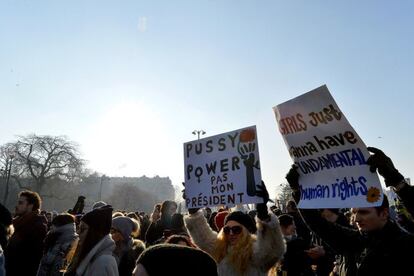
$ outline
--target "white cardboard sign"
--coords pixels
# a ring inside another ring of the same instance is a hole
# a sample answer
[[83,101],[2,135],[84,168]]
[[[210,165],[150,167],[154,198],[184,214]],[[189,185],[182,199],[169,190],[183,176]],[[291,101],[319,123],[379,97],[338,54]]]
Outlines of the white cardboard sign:
[[261,175],[257,137],[256,126],[249,127],[214,136],[185,143],[184,146],[184,163],[186,204],[187,208],[197,208],[220,205],[233,206],[239,204],[245,204],[262,202],[261,198],[256,196],[257,185],[261,185]]
[[301,198],[299,204],[299,208],[334,208],[367,207],[379,206],[382,202],[383,195],[378,175],[370,172],[366,160],[370,155],[364,143],[349,123],[337,105],[326,86],[322,86],[318,88],[279,105],[273,108],[280,131],[283,137],[293,162],[298,166],[298,171],[300,175],[299,182],[301,193]]

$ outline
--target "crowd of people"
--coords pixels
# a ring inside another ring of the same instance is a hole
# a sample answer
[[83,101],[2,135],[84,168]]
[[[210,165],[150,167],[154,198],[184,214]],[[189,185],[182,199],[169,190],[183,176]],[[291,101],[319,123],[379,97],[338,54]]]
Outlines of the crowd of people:
[[173,201],[165,201],[161,204],[156,204],[151,214],[115,210],[107,203],[100,201],[93,204],[92,210],[84,212],[84,197],[80,196],[74,208],[60,214],[41,210],[41,197],[35,192],[26,190],[19,193],[16,207],[13,214],[0,203],[0,276],[98,275],[108,276],[125,275],[235,275],[326,276],[411,275],[411,262],[414,258],[414,187],[409,185],[388,156],[378,149],[367,148],[373,153],[367,162],[372,172],[378,172],[384,178],[386,186],[391,187],[398,196],[395,207],[391,208],[386,195],[379,207],[340,209],[298,209],[296,204],[300,201],[299,174],[296,167],[292,166],[286,177],[293,192],[292,198],[282,210],[275,205],[268,208],[269,196],[264,183],[258,186],[257,195],[263,198],[263,203],[256,204],[254,209],[242,211],[224,207],[195,209],[190,209],[184,215],[177,211],[177,204]]

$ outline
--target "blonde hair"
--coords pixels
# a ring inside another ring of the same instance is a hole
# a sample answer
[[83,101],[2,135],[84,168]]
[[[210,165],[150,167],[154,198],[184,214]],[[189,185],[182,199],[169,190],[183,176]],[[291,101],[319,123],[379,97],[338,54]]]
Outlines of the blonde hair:
[[227,256],[230,263],[238,273],[244,274],[250,264],[253,253],[253,244],[256,239],[256,236],[251,234],[243,225],[242,227],[242,232],[241,232],[237,242],[230,251],[228,251],[229,243],[226,235],[224,234],[223,229],[219,232],[215,246],[213,254],[213,258],[219,263]]
[[138,235],[139,237],[141,230],[140,232],[141,228],[140,230],[140,224],[135,218],[131,218],[132,221],[134,226],[131,234],[134,238],[138,238]]

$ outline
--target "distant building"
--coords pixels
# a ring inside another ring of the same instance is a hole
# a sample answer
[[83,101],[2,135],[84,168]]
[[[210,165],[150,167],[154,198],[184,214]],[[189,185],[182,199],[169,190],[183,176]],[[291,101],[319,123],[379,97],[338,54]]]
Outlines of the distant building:
[[[82,195],[86,197],[85,206],[85,210],[89,210],[96,201],[108,199],[112,194],[114,187],[124,184],[135,185],[142,191],[150,194],[156,198],[157,202],[161,202],[165,200],[175,200],[175,190],[169,177],[148,177],[144,176],[140,177],[110,177],[104,176],[92,175],[82,179],[81,181],[75,184],[66,182],[58,179],[50,179],[40,194],[43,200],[42,207],[47,210],[65,211],[73,207],[78,196]],[[5,205],[12,211],[16,204],[18,191],[21,191],[14,179],[11,179],[8,199]],[[20,179],[21,186],[31,189],[32,179]],[[0,198],[3,199],[5,190],[5,179],[0,178]]]
[[175,196],[175,191],[171,181],[169,177],[162,177],[156,176],[151,178],[145,176],[139,177],[111,177],[104,180],[107,184],[108,190],[105,191],[105,195],[111,194],[113,187],[117,185],[128,184],[137,185],[140,189],[153,195],[157,197],[160,202],[166,200],[174,200]]
[[90,176],[83,179],[82,184],[79,185],[79,193],[83,195],[87,198],[87,205],[91,204],[96,201],[103,200],[111,196],[114,188],[118,185],[128,184],[131,185],[136,185],[140,189],[151,194],[157,198],[159,202],[166,200],[174,200],[175,196],[175,190],[169,177],[161,177],[157,176],[153,177],[148,177],[144,176],[140,177],[124,177]]

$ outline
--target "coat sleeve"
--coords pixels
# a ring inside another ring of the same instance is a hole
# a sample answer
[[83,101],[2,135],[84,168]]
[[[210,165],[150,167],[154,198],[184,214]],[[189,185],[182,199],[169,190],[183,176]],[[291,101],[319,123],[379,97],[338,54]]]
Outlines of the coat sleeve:
[[158,224],[155,222],[151,222],[150,226],[148,228],[145,236],[145,240],[147,244],[152,245],[160,238],[162,237],[162,234],[159,228],[160,228]]
[[414,186],[405,185],[407,186],[397,192],[397,194],[400,198],[402,202],[407,209],[407,211],[412,215],[410,216],[414,217]]
[[304,220],[314,233],[330,246],[335,251],[340,254],[345,254],[353,252],[359,249],[363,246],[362,237],[357,230],[351,229],[340,225],[335,223],[330,222],[321,217],[320,212],[315,209],[301,209],[300,212]]
[[279,261],[283,256],[285,252],[286,246],[281,231],[278,219],[274,214],[270,214],[270,221],[262,221],[256,218],[257,224],[257,239],[253,246],[253,262],[256,266],[261,267],[265,271],[267,271]]
[[208,224],[206,219],[203,214],[201,210],[200,210],[195,213],[185,217],[185,223],[188,230],[192,239],[197,246],[204,251],[212,255],[214,251],[215,245],[217,238],[217,233],[212,230]]
[[97,275],[102,276],[117,276],[119,275],[117,263],[112,255],[101,255],[96,260],[90,270],[90,274],[89,272],[88,275],[93,276]]

